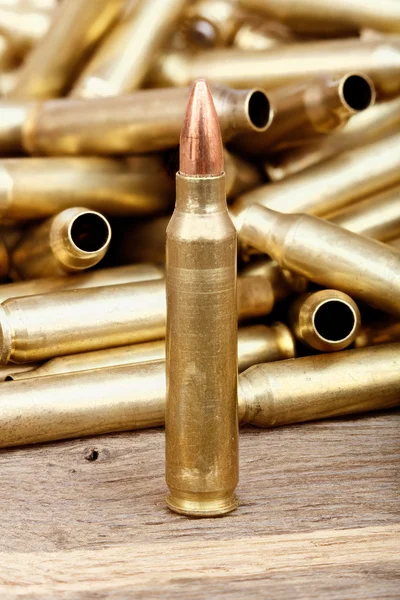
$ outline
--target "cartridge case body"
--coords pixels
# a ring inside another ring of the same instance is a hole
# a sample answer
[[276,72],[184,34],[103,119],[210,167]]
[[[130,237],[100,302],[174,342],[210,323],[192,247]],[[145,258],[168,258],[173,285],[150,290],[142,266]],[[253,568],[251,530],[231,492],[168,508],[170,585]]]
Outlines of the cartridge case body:
[[21,3],[19,7],[10,7],[0,6],[0,33],[5,36],[11,49],[13,54],[20,59],[42,38],[49,28],[51,21],[51,12],[36,10],[28,5],[22,6]]
[[244,277],[249,277],[254,278],[255,276],[262,277],[270,282],[275,303],[282,300],[294,293],[301,294],[307,290],[309,281],[304,277],[280,267],[277,262],[266,258],[258,258],[247,265],[242,270],[240,274]]
[[395,342],[400,342],[400,321],[388,318],[384,319],[380,316],[379,320],[369,322],[362,326],[355,340],[355,348],[362,348],[366,346],[374,346],[380,344],[389,344]]
[[400,256],[398,252],[387,245],[343,229],[336,225],[309,215],[291,215],[279,213],[260,206],[254,206],[246,209],[239,236],[245,242],[268,254],[282,267],[298,273],[323,286],[342,291],[377,308],[396,316],[400,316]]
[[12,98],[51,98],[62,94],[71,84],[77,69],[107,30],[117,18],[123,5],[123,0],[96,0],[96,2],[76,2],[76,0],[65,0],[58,6],[51,26],[46,34],[30,54],[20,71],[18,80],[11,93]]
[[229,46],[232,41],[237,30],[246,16],[245,11],[241,10],[237,4],[228,0],[199,0],[187,8],[185,15],[183,26],[184,37],[189,45],[193,44],[199,47],[207,48]]
[[111,216],[126,215],[145,215],[160,212],[170,206],[173,196],[173,185],[161,160],[156,156],[131,157],[125,161],[102,158],[34,158],[5,159],[0,162],[0,219],[21,220],[39,219],[54,215],[67,208],[82,206]]
[[291,328],[297,339],[307,346],[322,352],[332,352],[345,349],[354,341],[360,328],[361,318],[359,310],[356,304],[348,295],[336,290],[322,290],[302,295],[293,302],[289,311],[289,320]]
[[[34,102],[27,102],[6,100],[2,99],[0,105],[2,117],[0,124],[0,155],[11,155],[18,154],[23,150],[22,127],[29,115],[36,105]],[[5,75],[0,75],[1,79]]]
[[139,0],[128,14],[118,24],[103,43],[85,68],[72,91],[72,95],[89,97],[110,96],[118,95],[140,87],[157,52],[162,46],[172,32],[177,21],[186,4],[186,0]]
[[167,369],[166,444],[166,478],[170,493],[167,500],[169,507],[178,512],[206,516],[223,514],[237,507],[234,493],[238,479],[237,363],[236,272],[236,231],[227,213],[225,196],[224,175],[217,176],[191,177],[177,173],[177,205],[167,230],[167,255],[166,270],[167,292],[167,330],[166,347]]

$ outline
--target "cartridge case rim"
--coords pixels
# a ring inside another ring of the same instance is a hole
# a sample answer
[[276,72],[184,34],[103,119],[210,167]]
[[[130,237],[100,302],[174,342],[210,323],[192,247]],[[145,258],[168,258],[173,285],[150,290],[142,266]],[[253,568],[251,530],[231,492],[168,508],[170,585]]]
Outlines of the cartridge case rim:
[[235,510],[239,504],[237,496],[233,493],[227,495],[225,494],[216,500],[214,493],[214,498],[207,501],[203,498],[199,500],[185,498],[181,498],[175,494],[168,494],[166,498],[166,503],[170,509],[179,514],[195,517],[215,517],[222,516]]
[[[314,309],[312,316],[312,321],[317,339],[321,341],[316,343],[318,344],[321,350],[327,351],[326,343],[332,346],[332,351],[343,349],[349,345],[354,338],[358,328],[359,314],[358,308],[353,305],[355,304],[349,302],[344,299],[334,298],[321,301]],[[316,320],[318,313],[322,307],[333,302],[343,304],[349,309],[353,316],[354,321],[350,332],[337,340],[329,339],[328,336],[323,336],[316,324]]]

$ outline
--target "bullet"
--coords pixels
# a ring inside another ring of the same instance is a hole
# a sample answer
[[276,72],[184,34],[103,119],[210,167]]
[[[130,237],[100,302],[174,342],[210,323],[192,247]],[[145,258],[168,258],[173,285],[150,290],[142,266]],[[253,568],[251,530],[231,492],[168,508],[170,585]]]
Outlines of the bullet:
[[273,116],[271,126],[261,133],[254,134],[249,132],[238,136],[232,143],[241,153],[252,156],[264,156],[274,151],[301,144],[305,142],[325,135],[343,127],[352,116],[364,110],[374,103],[375,97],[374,85],[370,79],[362,74],[351,73],[337,79],[325,76],[309,81],[279,88],[268,93],[269,100]]
[[387,344],[395,342],[400,342],[400,322],[391,318],[383,318],[380,314],[378,320],[369,322],[362,326],[355,340],[354,346],[357,348],[362,348],[366,346],[374,346],[380,344]]
[[359,202],[344,209],[330,218],[330,221],[348,230],[382,241],[388,241],[400,236],[400,186],[395,186]]
[[309,347],[324,352],[333,352],[345,349],[354,341],[360,328],[361,318],[359,310],[355,302],[348,295],[338,291],[328,289],[302,295],[293,302],[289,311],[289,320],[290,326],[297,340]]
[[26,158],[6,159],[0,160],[0,218],[18,221],[45,218],[58,213],[67,208],[82,206],[112,216],[132,215],[137,216],[162,212],[171,206],[173,195],[173,186],[162,160],[156,156],[138,156],[119,161],[105,158],[80,157],[66,158]]
[[13,298],[39,295],[66,290],[96,288],[97,287],[117,285],[163,278],[165,273],[162,268],[156,265],[143,263],[106,269],[79,274],[60,277],[52,277],[34,280],[4,284],[0,286],[0,302]]
[[289,269],[323,286],[345,292],[353,298],[363,301],[394,316],[400,316],[400,253],[383,243],[348,231],[336,225],[309,215],[289,214],[278,213],[261,206],[251,206],[244,213],[239,236],[243,242],[252,245],[278,262],[281,268]]
[[106,218],[99,213],[79,207],[74,207],[66,210],[34,227],[30,228],[23,236],[12,253],[11,259],[13,276],[14,279],[32,279],[44,277],[60,276],[88,269],[99,263],[107,252],[111,239],[111,228]]
[[0,6],[0,32],[7,40],[15,59],[17,57],[21,60],[29,50],[30,50],[41,40],[48,30],[51,22],[52,15],[50,11],[41,11],[33,6],[20,4],[13,7]]
[[[150,272],[142,265],[138,273],[150,280],[114,285],[106,285],[109,274],[103,275],[101,270],[96,273],[72,277],[45,279],[1,286],[0,293],[9,298],[0,304],[0,364],[10,361],[17,363],[43,361],[54,357],[160,339],[165,337],[166,318],[165,279],[149,279],[159,275],[152,265]],[[236,319],[244,320],[264,316],[271,312],[274,302],[272,287],[268,279],[258,276],[238,279],[238,306],[234,305],[233,311]],[[34,295],[21,297],[15,296],[15,290],[21,294],[25,289]],[[51,286],[62,290],[51,293]],[[76,284],[77,280],[85,289],[80,289]],[[45,292],[37,295],[44,288]]]
[[315,165],[285,180],[262,186],[238,197],[231,209],[236,216],[247,207],[257,203],[265,207],[287,213],[302,212],[327,217],[353,202],[400,182],[400,134],[396,133],[363,147],[354,149],[332,158],[324,163]]
[[180,151],[180,170],[177,175],[177,197],[175,210],[167,229],[166,261],[167,317],[166,352],[167,396],[166,401],[166,479],[169,490],[167,504],[171,510],[186,515],[206,517],[222,515],[235,509],[237,505],[235,490],[238,480],[237,348],[236,283],[236,231],[229,217],[226,204],[222,141],[218,121],[211,94],[205,81],[200,79],[193,86],[181,134]]
[[400,122],[400,98],[395,98],[386,102],[378,104],[354,116],[342,130],[337,131],[326,137],[321,137],[318,141],[313,141],[301,147],[286,150],[276,155],[268,157],[265,163],[265,170],[271,181],[279,181],[287,177],[329,158],[357,147],[361,148],[396,131]]
[[186,4],[186,0],[138,0],[132,8],[110,33],[84,69],[81,75],[72,90],[72,95],[83,97],[93,97],[116,96],[139,88],[145,79],[149,69],[156,56],[171,35]]
[[56,97],[63,94],[71,84],[78,68],[89,55],[104,34],[117,19],[124,3],[123,0],[96,0],[96,2],[76,2],[76,0],[63,0],[56,9],[50,28],[28,56],[21,69],[17,82],[9,96],[16,98],[47,98]]
[[[55,358],[29,372],[23,367],[18,372],[18,367],[11,365],[5,369],[7,380],[15,380],[40,377],[73,372],[84,371],[114,366],[159,360],[165,360],[165,339],[161,340],[102,350]],[[255,364],[295,357],[295,344],[293,336],[287,326],[281,323],[277,323],[269,327],[262,325],[253,325],[240,328],[238,332],[238,368],[240,372]],[[0,368],[0,380],[3,372]]]
[[222,48],[209,50],[192,54],[172,52],[162,57],[154,68],[149,81],[152,86],[163,87],[173,86],[180,87],[188,85],[194,78],[205,77],[211,82],[238,88],[247,88],[256,85],[268,90],[278,87],[304,81],[328,73],[335,79],[350,72],[364,73],[371,78],[380,97],[392,97],[399,93],[400,87],[400,36],[393,36],[388,40],[363,41],[358,38],[339,40],[310,41],[278,46],[266,51],[244,51],[234,48]]
[[[83,99],[79,98],[65,98],[44,102],[35,108],[20,106],[18,115],[20,131],[17,141],[22,138],[22,145],[26,152],[37,155],[104,155],[142,153],[158,151],[176,147],[179,143],[180,129],[189,95],[189,88],[172,89],[140,90],[130,95],[108,98]],[[266,93],[258,88],[246,90],[235,90],[216,85],[213,89],[213,96],[220,122],[223,138],[227,140],[242,132],[261,131],[268,127],[271,120],[269,102]],[[0,144],[9,129],[7,120],[0,127]],[[18,121],[15,115],[12,132],[15,131]]]
[[[148,362],[12,382],[0,384],[0,447],[6,447],[160,426],[164,425],[166,388],[164,360]],[[253,366],[239,376],[239,414],[242,423],[251,423],[261,427],[270,427],[375,410],[387,409],[400,405],[400,343],[300,358]]]
[[275,302],[281,301],[294,293],[301,294],[307,290],[309,281],[302,276],[285,269],[281,269],[277,262],[266,258],[257,257],[257,259],[247,265],[242,269],[241,274],[244,278],[257,276],[262,277],[269,281],[272,287],[273,297]]
[[261,22],[257,19],[245,21],[239,28],[233,40],[233,47],[246,51],[256,50],[258,51],[267,50],[280,45],[294,42],[293,34],[286,26],[279,22],[275,21]]
[[188,45],[194,45],[200,48],[208,48],[230,46],[236,33],[246,15],[245,11],[239,8],[236,3],[226,0],[199,0],[186,9],[183,25],[184,36]]

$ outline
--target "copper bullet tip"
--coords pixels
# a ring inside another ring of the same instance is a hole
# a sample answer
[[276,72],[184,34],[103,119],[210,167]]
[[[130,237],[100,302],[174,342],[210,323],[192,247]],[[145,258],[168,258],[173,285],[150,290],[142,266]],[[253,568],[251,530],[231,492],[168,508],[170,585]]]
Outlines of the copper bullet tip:
[[189,99],[180,139],[180,172],[185,175],[220,175],[224,170],[223,157],[223,148],[219,123],[212,96],[206,80],[200,79],[193,83]]

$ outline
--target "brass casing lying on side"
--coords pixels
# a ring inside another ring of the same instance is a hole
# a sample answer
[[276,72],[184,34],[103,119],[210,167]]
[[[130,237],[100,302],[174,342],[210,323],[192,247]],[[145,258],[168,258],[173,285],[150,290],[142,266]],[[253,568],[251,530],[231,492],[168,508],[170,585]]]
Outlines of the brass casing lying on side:
[[86,66],[72,90],[74,96],[94,97],[115,96],[140,87],[156,55],[173,31],[186,4],[186,0],[138,0],[134,6],[116,26],[111,32]]
[[235,492],[238,480],[237,352],[236,269],[236,231],[228,215],[225,191],[225,175],[195,177],[177,173],[177,204],[167,229],[166,258],[167,320],[166,347],[167,392],[165,421],[166,427],[166,480],[169,490],[167,505],[178,513],[201,516],[215,516],[235,510],[237,503]]
[[388,189],[342,210],[328,220],[348,230],[382,241],[387,241],[400,236],[400,186]]
[[[165,337],[166,308],[165,299],[165,281],[160,279],[85,289],[77,289],[68,276],[64,285],[58,278],[27,282],[27,287],[36,285],[40,289],[41,281],[59,282],[58,285],[70,286],[69,290],[24,297],[10,297],[0,305],[0,364],[9,361],[18,363],[42,361],[54,357],[160,339]],[[250,277],[238,280],[238,306],[232,307],[234,312],[240,320],[266,315],[272,310],[274,299],[271,284],[264,277]],[[101,286],[101,270],[96,284]]]
[[182,28],[186,42],[189,46],[193,44],[198,47],[208,48],[215,47],[221,47],[230,45],[237,31],[246,15],[244,11],[240,9],[236,3],[229,0],[199,0],[188,7],[184,16],[184,20]]
[[294,41],[292,32],[280,22],[269,21],[260,23],[258,19],[246,20],[239,28],[233,40],[233,46],[239,49],[246,51],[257,50],[257,51],[268,50],[274,47],[282,44],[291,43]]
[[298,340],[307,346],[322,352],[333,352],[345,349],[355,340],[360,327],[361,318],[359,310],[356,304],[347,294],[334,290],[321,290],[316,292],[306,294],[299,297],[292,303],[289,312],[289,320],[291,329]]
[[56,214],[67,208],[82,206],[111,216],[126,215],[143,215],[161,212],[171,206],[173,195],[173,184],[161,159],[156,156],[136,156],[122,161],[104,158],[28,158],[4,159],[0,161],[0,218],[14,220],[40,219]]
[[323,286],[339,290],[395,316],[400,316],[400,254],[388,245],[343,229],[335,224],[307,215],[282,214],[260,206],[252,206],[245,211],[239,236],[243,242],[251,245],[275,259],[282,268],[289,269]]
[[362,72],[371,78],[380,97],[389,97],[398,94],[400,87],[400,36],[393,36],[388,40],[362,41],[358,38],[322,41],[310,41],[278,46],[267,51],[249,51],[245,52],[235,48],[220,48],[196,53],[191,56],[183,53],[173,53],[163,56],[155,67],[150,80],[151,85],[159,87],[184,86],[199,78],[204,78],[211,83],[217,83],[239,88],[247,88],[256,85],[268,90],[285,85],[293,84],[313,78],[326,73],[335,78],[342,76],[349,72]]
[[233,142],[234,146],[242,153],[254,156],[265,155],[275,150],[298,145],[311,139],[328,134],[337,129],[343,127],[352,116],[374,104],[375,96],[374,85],[370,79],[363,74],[349,73],[337,79],[323,76],[316,79],[276,89],[269,92],[268,96],[273,114],[271,125],[265,132],[255,134],[251,133],[239,135]]
[[[0,446],[5,447],[160,426],[164,424],[166,386],[164,361],[149,362],[13,382],[0,384]],[[399,406],[400,393],[400,344],[391,344],[324,355],[319,355],[253,366],[239,376],[239,414],[241,422],[249,422],[261,427],[269,427]]]
[[63,210],[57,215],[29,229],[23,236],[13,251],[11,257],[13,279],[32,279],[44,277],[61,276],[93,267],[106,255],[111,239],[111,228],[106,218],[99,213],[79,207]]
[[[28,117],[35,108],[38,103],[26,101],[27,102],[1,99],[0,106],[1,115],[0,124],[0,155],[9,155],[19,154],[23,149],[22,128]],[[0,78],[4,76],[0,74]]]
[[396,249],[400,250],[400,238],[395,238],[397,239],[390,240],[388,243],[390,246]]
[[288,177],[324,160],[357,147],[361,148],[396,131],[400,123],[400,98],[395,98],[384,103],[380,103],[354,116],[342,130],[337,131],[326,137],[322,137],[317,141],[313,141],[301,147],[286,150],[276,155],[269,157],[265,164],[265,169],[268,176],[272,181],[279,181]]
[[384,319],[380,316],[379,320],[369,322],[362,326],[355,340],[355,348],[361,348],[367,346],[372,346],[380,344],[387,344],[395,342],[400,342],[400,321],[388,318]]
[[[19,372],[17,367],[12,365],[0,370],[0,380],[4,371],[4,380],[6,376],[13,380],[41,377],[65,373],[76,372],[134,363],[158,360],[165,360],[165,339],[138,344],[55,358],[28,372],[24,365]],[[281,323],[277,323],[270,327],[262,325],[252,325],[240,328],[238,332],[238,367],[239,373],[255,364],[295,357],[295,344],[294,339],[288,327]]]
[[[189,94],[189,88],[170,89],[140,90],[130,95],[108,98],[87,99],[75,98],[63,98],[45,102],[30,110],[19,107],[19,127],[23,126],[15,143],[23,137],[23,148],[31,154],[44,155],[81,155],[90,154],[101,155],[143,153],[167,149],[178,145],[181,125],[184,117]],[[270,117],[268,99],[265,93],[260,89],[236,90],[215,85],[212,91],[223,137],[226,141],[240,132],[261,131],[268,127]],[[8,130],[6,123],[0,126],[0,145]],[[28,116],[22,119],[23,109]]]
[[12,53],[21,59],[45,34],[48,30],[51,22],[51,13],[47,11],[41,11],[27,5],[21,5],[13,7],[0,6],[0,32],[8,41]]
[[260,258],[250,263],[239,273],[245,277],[252,277],[257,276],[265,278],[269,281],[272,287],[273,295],[275,302],[283,300],[294,293],[301,294],[307,290],[309,281],[302,276],[282,268],[274,261],[267,258]]
[[14,98],[47,98],[56,97],[66,91],[76,74],[76,71],[102,36],[117,18],[123,5],[123,0],[96,0],[96,2],[76,2],[76,0],[64,0],[57,8],[49,30],[30,53],[20,71],[18,79],[10,94]]
[[[14,65],[15,58],[9,41],[1,33],[1,20],[0,23],[0,74],[5,71],[12,68]],[[0,9],[0,20],[1,18],[1,7]]]
[[11,298],[39,295],[54,292],[73,289],[84,289],[96,287],[109,286],[163,278],[165,273],[162,268],[154,264],[142,263],[99,270],[66,277],[52,277],[8,284],[4,284],[0,286],[0,303]]
[[233,213],[237,215],[246,207],[257,203],[265,207],[287,213],[304,212],[320,216],[328,216],[356,200],[363,198],[400,181],[400,134],[396,133],[388,137],[377,141],[363,148],[358,148],[332,158],[324,163],[315,165],[283,181],[268,184],[239,196],[236,200],[232,208]]

